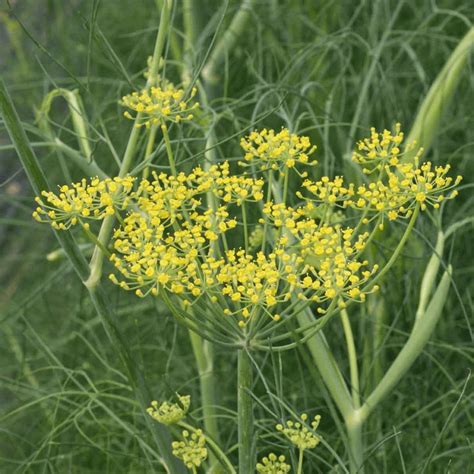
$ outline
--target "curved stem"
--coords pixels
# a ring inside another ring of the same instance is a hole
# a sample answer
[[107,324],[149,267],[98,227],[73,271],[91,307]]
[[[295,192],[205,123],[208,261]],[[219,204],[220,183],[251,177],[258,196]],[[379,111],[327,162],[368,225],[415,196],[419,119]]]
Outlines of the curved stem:
[[389,260],[385,265],[381,271],[377,274],[368,287],[373,287],[388,271],[397,259],[399,256],[407,240],[410,235],[415,223],[419,213],[420,207],[418,203],[412,215],[408,225],[401,239],[396,248],[392,254]]

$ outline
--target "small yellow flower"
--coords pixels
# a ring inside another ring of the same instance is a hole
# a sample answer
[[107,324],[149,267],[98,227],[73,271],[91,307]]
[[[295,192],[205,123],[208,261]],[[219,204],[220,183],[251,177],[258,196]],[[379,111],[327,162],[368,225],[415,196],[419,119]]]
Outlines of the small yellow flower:
[[[185,90],[177,88],[170,83],[166,83],[163,87],[152,86],[149,91],[146,88],[139,92],[134,92],[122,98],[121,104],[141,116],[136,126],[139,127],[144,126],[149,127],[152,125],[163,125],[169,122],[179,123],[179,122],[193,119],[194,116],[193,111],[199,107],[199,103],[191,101],[197,93],[196,87],[192,89],[187,98]],[[126,118],[135,120],[137,115],[133,116],[127,111],[123,113]]]
[[[261,170],[270,170],[279,171],[284,174],[288,168],[295,168],[296,164],[313,165],[317,164],[316,160],[309,161],[309,156],[316,150],[316,146],[312,146],[308,137],[290,133],[288,129],[282,128],[280,132],[276,132],[273,130],[264,129],[259,132],[255,131],[248,136],[241,139],[241,146],[245,153],[244,158],[246,162],[257,161]],[[241,165],[246,166],[241,161]]]
[[128,176],[123,178],[118,177],[102,179],[96,177],[88,180],[84,179],[70,185],[59,186],[58,193],[44,191],[35,200],[38,206],[32,216],[39,222],[49,222],[54,229],[65,230],[83,220],[100,220],[118,211],[122,211],[128,207],[135,178]]
[[283,455],[278,456],[274,453],[270,453],[267,457],[263,457],[260,463],[257,463],[256,467],[257,473],[262,474],[288,474],[291,470],[291,466],[285,462],[286,460],[285,456]]
[[147,413],[155,420],[166,425],[176,424],[184,418],[189,409],[191,400],[189,395],[182,396],[178,395],[178,403],[170,403],[166,401],[161,403],[157,401],[152,401],[151,406],[147,409]]
[[285,426],[281,424],[276,425],[276,429],[287,437],[287,439],[299,449],[302,450],[315,448],[320,443],[320,437],[313,432],[318,428],[320,421],[320,415],[316,415],[313,422],[311,424],[311,430],[304,424],[308,418],[307,414],[302,414],[301,419],[303,423],[299,422],[287,421]]
[[190,433],[186,430],[182,432],[183,440],[181,441],[173,441],[172,444],[173,455],[177,457],[183,461],[186,467],[192,469],[201,466],[202,462],[207,458],[206,440],[201,429]]

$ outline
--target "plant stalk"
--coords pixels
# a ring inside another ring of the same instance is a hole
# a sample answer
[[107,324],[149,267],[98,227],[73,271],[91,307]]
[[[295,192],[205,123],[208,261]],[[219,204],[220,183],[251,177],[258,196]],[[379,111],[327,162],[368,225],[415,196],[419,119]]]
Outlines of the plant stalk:
[[254,472],[253,451],[253,402],[250,393],[252,386],[253,379],[252,368],[252,362],[246,348],[238,350],[238,433],[239,455],[239,474],[249,474]]
[[[189,330],[189,334],[198,371],[200,386],[202,408],[204,429],[206,433],[211,436],[218,446],[220,443],[220,437],[215,410],[216,402],[216,396],[215,392],[216,382],[213,371],[214,356],[213,345],[191,330]],[[215,474],[222,472],[222,468],[214,454],[211,452],[209,458],[211,467],[209,472]]]

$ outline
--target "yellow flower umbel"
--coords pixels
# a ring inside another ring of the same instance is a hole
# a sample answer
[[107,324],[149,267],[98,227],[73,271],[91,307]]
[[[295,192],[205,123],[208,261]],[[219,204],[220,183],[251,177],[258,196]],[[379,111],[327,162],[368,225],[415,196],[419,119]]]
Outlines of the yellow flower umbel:
[[283,128],[279,133],[273,130],[264,129],[259,132],[255,131],[248,136],[241,139],[241,146],[245,153],[244,158],[247,162],[255,162],[262,171],[268,170],[279,171],[284,175],[287,169],[295,168],[297,164],[310,165],[316,165],[318,161],[314,160],[310,161],[309,156],[316,150],[316,146],[312,146],[308,137],[290,133],[289,129]]
[[185,429],[182,433],[183,439],[182,441],[173,441],[172,444],[173,455],[181,459],[188,468],[195,472],[197,468],[201,466],[202,462],[207,458],[207,454],[206,441],[202,431],[198,429],[191,433]]
[[[163,87],[158,87],[152,86],[149,91],[145,89],[139,92],[135,92],[122,98],[121,104],[141,116],[135,126],[139,127],[144,126],[149,127],[152,125],[164,125],[168,122],[178,123],[182,121],[194,119],[193,111],[199,107],[199,102],[191,102],[197,92],[196,88],[192,89],[188,98],[184,89],[175,88],[172,84],[168,83]],[[133,120],[137,119],[130,112],[125,111],[123,116]]]
[[462,177],[458,176],[454,179],[446,175],[450,169],[450,165],[442,166],[433,166],[431,162],[425,162],[418,166],[416,159],[414,165],[410,163],[398,166],[397,172],[387,171],[389,186],[398,195],[405,196],[407,201],[405,205],[407,209],[413,208],[418,202],[422,211],[426,210],[428,205],[438,208],[441,202],[446,199],[451,199],[457,196],[458,191],[453,189],[461,182]]
[[[291,295],[288,280],[297,278],[293,275],[295,258],[278,249],[266,256],[263,252],[259,252],[254,256],[241,249],[227,251],[224,260],[219,262],[212,280],[217,282],[220,286],[212,288],[211,292],[216,300],[223,296],[226,302],[226,308],[224,314],[237,316],[241,327],[245,326],[246,322],[260,310],[265,313],[274,320],[279,320],[280,316],[272,311],[277,304],[290,300]],[[211,275],[210,266],[206,261],[202,266],[205,276]]]
[[286,460],[285,456],[283,455],[278,456],[274,453],[270,453],[267,457],[263,457],[260,463],[257,463],[256,467],[257,473],[262,474],[288,474],[291,470],[291,466],[285,462]]
[[154,419],[162,424],[169,425],[175,424],[182,420],[185,417],[190,405],[190,395],[183,396],[179,395],[178,398],[178,403],[170,403],[166,401],[161,403],[157,401],[152,401],[151,406],[147,409],[147,413]]
[[[395,166],[399,164],[400,158],[403,154],[401,147],[404,138],[404,134],[401,130],[401,124],[397,123],[393,132],[385,129],[380,133],[373,127],[370,129],[371,133],[370,137],[359,141],[352,156],[353,161],[362,166],[364,173],[368,174],[375,170],[380,170],[386,165]],[[407,151],[413,148],[414,144],[409,144],[404,151]]]
[[346,204],[370,217],[380,217],[382,227],[385,216],[392,221],[397,219],[410,217],[417,206],[423,211],[427,209],[428,204],[437,209],[443,200],[453,198],[457,195],[457,191],[452,189],[462,181],[460,175],[455,179],[446,175],[451,166],[433,166],[431,162],[419,163],[424,149],[419,149],[411,161],[405,163],[402,159],[404,153],[414,148],[415,144],[408,144],[402,153],[403,132],[400,131],[400,124],[397,124],[394,133],[385,130],[380,134],[372,127],[370,137],[358,142],[358,150],[353,153],[353,160],[364,167],[363,171],[368,174],[377,169],[378,175],[374,181],[367,184],[358,185],[352,198]]
[[[315,182],[308,179],[302,183],[302,187],[303,187],[312,194],[312,197],[303,199],[308,200],[308,209],[309,211],[313,209],[315,204],[325,204],[329,206],[337,206],[343,208],[347,207],[350,203],[351,199],[354,194],[354,185],[351,183],[346,187],[342,176],[337,176],[332,180],[325,176]],[[303,198],[302,194],[298,191],[295,195],[301,199]]]
[[[368,234],[364,233],[355,236],[353,228],[344,228],[339,225],[332,225],[322,224],[314,219],[305,217],[306,209],[294,209],[269,202],[264,207],[263,212],[277,229],[281,229],[285,234],[293,238],[292,250],[298,255],[299,270],[294,272],[300,277],[289,282],[300,290],[297,294],[299,298],[321,303],[330,300],[339,300],[339,305],[344,306],[344,300],[364,301],[368,291],[363,288],[378,267],[375,264],[371,270],[365,269],[369,263],[365,260],[359,260],[358,256],[364,249]],[[318,308],[318,312],[324,312],[323,308]],[[370,291],[376,291],[376,286]]]
[[226,203],[235,203],[240,206],[244,201],[261,201],[263,197],[262,189],[264,185],[264,179],[254,179],[248,176],[232,175],[229,168],[229,163],[226,161],[217,165],[212,165],[206,172],[197,167],[193,172],[196,176],[197,191],[202,192],[211,192],[219,199]]
[[36,201],[39,205],[32,215],[38,222],[49,222],[54,229],[65,230],[81,221],[89,219],[100,220],[107,216],[112,215],[117,211],[122,211],[128,207],[130,200],[130,196],[135,178],[129,176],[122,178],[117,177],[104,179],[92,178],[88,181],[84,179],[71,185],[60,185],[58,193],[43,191],[40,197],[36,197]]
[[300,450],[313,449],[320,443],[320,437],[313,432],[318,428],[320,421],[320,415],[316,415],[313,422],[311,422],[312,431],[304,424],[308,419],[308,414],[302,414],[301,419],[304,423],[289,421],[287,421],[285,426],[281,424],[276,425],[276,430],[284,434],[287,439]]

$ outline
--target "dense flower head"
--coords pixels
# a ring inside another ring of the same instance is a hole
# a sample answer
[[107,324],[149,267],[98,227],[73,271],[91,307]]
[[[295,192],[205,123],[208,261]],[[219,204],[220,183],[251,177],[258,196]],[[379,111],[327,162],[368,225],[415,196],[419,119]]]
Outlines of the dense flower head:
[[454,198],[458,192],[454,189],[462,180],[461,175],[454,179],[448,176],[450,165],[433,167],[432,162],[425,162],[418,166],[416,160],[412,163],[400,163],[393,172],[389,167],[385,167],[385,180],[381,180],[362,185],[357,188],[354,199],[349,204],[356,209],[386,215],[391,221],[401,217],[409,217],[412,213],[415,206],[419,205],[422,210],[426,210],[429,205],[437,209],[443,200]]
[[173,455],[177,457],[183,461],[186,467],[192,469],[200,466],[207,457],[208,453],[206,446],[206,440],[202,430],[198,429],[191,433],[185,429],[182,433],[183,440],[179,441],[172,441],[172,449]]
[[393,132],[385,129],[380,134],[373,126],[370,130],[371,134],[370,137],[360,140],[356,145],[356,149],[353,153],[352,158],[354,162],[364,166],[364,172],[369,173],[375,170],[380,170],[384,165],[388,164],[395,167],[400,161],[400,157],[402,154],[401,145],[404,138],[404,134],[401,130],[401,124],[397,123]]
[[[236,314],[242,327],[258,308],[263,309],[272,319],[278,320],[279,316],[271,311],[276,305],[289,300],[291,296],[288,280],[294,277],[295,266],[294,262],[295,258],[278,248],[267,256],[262,252],[258,252],[255,256],[247,253],[243,249],[226,251],[224,260],[220,262],[215,272],[215,279],[219,285],[218,293],[224,296],[227,302],[227,307],[224,311],[225,314]],[[206,276],[212,272],[208,270],[209,265],[205,263],[202,268]]]
[[122,178],[118,177],[102,179],[96,177],[89,180],[83,179],[79,182],[68,185],[59,186],[59,193],[43,191],[40,197],[35,197],[38,206],[33,214],[34,218],[40,222],[48,222],[56,229],[65,230],[83,220],[92,219],[98,220],[127,208],[129,203],[129,195],[132,189],[135,178],[129,176]]
[[[149,90],[144,89],[139,92],[134,92],[123,97],[121,104],[139,115],[139,119],[135,126],[139,127],[144,126],[149,127],[152,125],[163,125],[169,122],[179,123],[179,122],[193,119],[194,116],[193,111],[199,107],[199,102],[191,102],[197,92],[196,88],[193,88],[187,97],[186,90],[175,87],[170,83],[165,83],[162,87],[156,86],[152,86]],[[129,111],[125,111],[123,116],[133,120],[137,119]]]
[[[263,212],[271,221],[275,227],[283,229],[285,235],[292,237],[294,249],[300,258],[296,261],[300,262],[299,278],[291,282],[299,290],[298,297],[321,303],[328,300],[339,299],[342,306],[342,300],[364,301],[367,293],[364,286],[370,278],[378,269],[377,264],[368,270],[368,260],[360,260],[359,256],[365,247],[365,242],[368,236],[367,232],[355,236],[353,228],[343,228],[340,224],[332,225],[322,224],[314,219],[305,217],[308,208],[303,208],[296,210],[282,205],[269,202],[265,205]],[[376,287],[370,291],[376,291]]]
[[[145,209],[130,213],[124,220],[123,225],[114,232],[114,253],[110,258],[124,279],[120,283],[113,273],[111,277],[112,281],[127,290],[134,290],[139,297],[150,293],[157,296],[161,287],[174,294],[197,297],[201,295],[203,287],[210,286],[214,283],[209,278],[203,280],[200,265],[201,257],[208,255],[210,243],[216,240],[219,235],[236,226],[236,219],[228,219],[227,210],[221,208],[215,212],[208,210],[201,213],[196,211],[185,216],[180,214],[179,225],[170,225],[169,214],[166,208],[161,218],[159,208],[154,206],[152,215],[148,214]],[[210,254],[209,261],[213,258]]]
[[[94,178],[59,187],[58,193],[44,191],[37,199],[38,207],[33,215],[39,222],[48,222],[56,229],[65,230],[80,223],[93,243],[98,243],[87,222],[114,215],[118,219],[111,241],[105,244],[115,269],[109,278],[116,284],[141,296],[160,295],[173,310],[175,300],[180,300],[178,316],[199,318],[207,331],[220,318],[214,334],[223,329],[228,337],[236,327],[246,328],[249,323],[264,317],[268,324],[293,315],[302,307],[313,305],[319,314],[328,314],[337,306],[343,308],[349,303],[365,301],[366,295],[379,289],[371,282],[379,266],[370,262],[362,255],[375,233],[370,223],[409,217],[429,206],[437,208],[443,200],[453,198],[461,178],[448,177],[450,166],[436,166],[429,162],[420,163],[420,153],[410,161],[402,160],[400,149],[403,135],[397,125],[395,132],[372,132],[370,137],[360,142],[353,158],[361,165],[378,170],[377,178],[360,184],[345,183],[343,177],[310,179],[302,175],[301,191],[294,193],[300,201],[290,206],[291,196],[273,190],[282,184],[288,192],[288,170],[298,164],[311,164],[308,157],[314,150],[307,137],[300,137],[283,128],[279,133],[265,129],[242,139],[246,162],[258,162],[261,169],[278,171],[286,176],[284,180],[270,182],[272,174],[258,178],[252,173],[235,174],[227,161],[178,173],[152,172],[149,178],[138,180],[131,176],[102,179]],[[256,334],[265,323],[251,325],[241,332]],[[163,82],[163,89],[170,93],[176,92],[172,84]]]
[[317,160],[310,160],[309,156],[316,150],[316,146],[312,146],[308,137],[290,133],[288,129],[282,128],[280,132],[276,132],[271,129],[264,129],[258,132],[254,131],[248,136],[241,139],[241,146],[245,153],[244,158],[247,162],[255,162],[259,166],[261,170],[270,170],[279,171],[284,174],[288,168],[295,168],[296,164],[313,165],[317,164]]
[[278,456],[271,452],[268,456],[262,458],[261,462],[257,463],[256,467],[257,473],[262,474],[288,474],[291,470],[291,466],[285,462],[286,460],[285,456],[283,455]]
[[151,402],[151,406],[147,409],[147,413],[154,419],[159,422],[168,425],[176,424],[184,418],[189,408],[191,399],[189,395],[182,396],[179,394],[177,403],[170,403],[166,401],[160,403],[155,400]]
[[[346,207],[351,202],[351,198],[354,194],[354,185],[351,183],[346,187],[342,176],[336,176],[332,181],[328,176],[323,176],[320,180],[314,181],[307,179],[302,183],[302,187],[306,189],[311,195],[307,200],[312,203],[325,204],[332,206]],[[296,194],[298,198],[303,198],[301,192],[297,192]]]
[[311,429],[306,426],[305,424],[308,419],[307,414],[302,414],[300,417],[303,423],[296,421],[296,422],[288,420],[285,425],[281,424],[276,425],[276,430],[285,435],[288,440],[300,450],[311,449],[315,448],[320,442],[320,437],[313,432],[318,428],[320,421],[320,415],[316,415],[311,423]]
[[219,199],[226,203],[235,203],[240,206],[244,201],[259,201],[263,199],[263,195],[262,191],[264,184],[264,179],[254,179],[248,176],[231,174],[229,164],[226,160],[224,163],[212,165],[207,171],[196,168],[193,173],[198,192],[211,192]]

